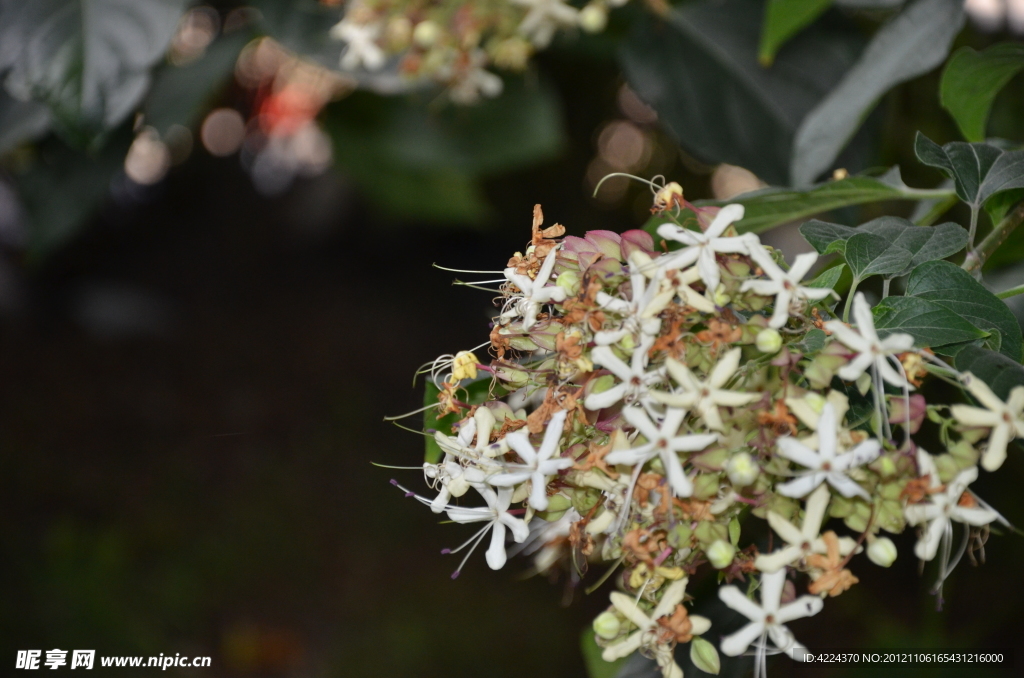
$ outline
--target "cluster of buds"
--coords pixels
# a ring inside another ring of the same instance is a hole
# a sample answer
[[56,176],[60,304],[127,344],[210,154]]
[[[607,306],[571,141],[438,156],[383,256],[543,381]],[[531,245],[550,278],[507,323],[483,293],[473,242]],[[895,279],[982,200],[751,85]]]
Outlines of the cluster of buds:
[[[695,665],[716,673],[720,655],[754,654],[761,674],[767,653],[785,653],[799,660],[804,650],[786,624],[821,612],[824,599],[840,595],[859,582],[850,565],[860,553],[877,566],[890,567],[898,553],[889,535],[917,527],[916,558],[941,562],[935,594],[961,555],[982,549],[991,523],[1005,520],[968,488],[982,468],[993,472],[1003,463],[1008,442],[1024,435],[1024,386],[1014,389],[1006,403],[970,373],[959,373],[904,333],[880,337],[863,294],[854,296],[852,326],[834,317],[836,295],[826,274],[804,283],[818,255],[801,253],[789,266],[781,255],[733,226],[745,213],[739,204],[702,209],[685,202],[677,185],[670,184],[656,195],[655,210],[667,218],[654,237],[646,231],[595,231],[573,238],[558,224],[544,229],[540,206],[535,208],[531,244],[511,258],[499,279],[501,312],[493,319],[487,364],[470,351],[438,360],[433,367],[440,412],[456,422],[450,430],[427,430],[444,455],[423,468],[436,497],[408,493],[454,521],[485,523],[461,548],[469,551],[492,533],[485,560],[494,569],[504,566],[508,535],[542,572],[561,567],[577,580],[593,562],[612,564],[610,607],[593,622],[597,642],[609,662],[639,651],[655,660],[666,677],[681,678],[675,646],[687,642]],[[687,581],[717,571],[719,600],[749,620],[743,628],[718,630],[688,608]],[[929,372],[960,383],[980,405],[930,405],[918,391]],[[912,439],[927,419],[947,449],[933,456]],[[963,525],[965,545],[953,553],[953,522]],[[479,496],[486,505],[471,509],[454,502]]]
[[445,0],[427,5],[419,2],[381,2],[377,0],[357,0],[350,4],[342,21],[333,28],[331,36],[347,44],[341,59],[341,69],[351,72],[379,72],[391,64],[407,82],[436,81],[446,86],[450,97],[455,103],[472,104],[481,98],[498,96],[502,89],[502,80],[487,68],[491,66],[510,71],[522,71],[535,51],[547,47],[558,31],[579,28],[592,33],[604,31],[609,8],[623,5],[628,0],[590,0],[584,7],[577,7],[562,0],[503,0],[487,3],[467,3],[461,0]]

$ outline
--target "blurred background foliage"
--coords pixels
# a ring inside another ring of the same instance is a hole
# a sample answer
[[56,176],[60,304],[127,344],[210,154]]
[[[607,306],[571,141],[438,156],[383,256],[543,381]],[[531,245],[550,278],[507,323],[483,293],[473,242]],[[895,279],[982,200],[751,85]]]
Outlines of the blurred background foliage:
[[[345,6],[308,0],[194,3],[181,0],[0,0],[0,430],[2,566],[9,597],[0,614],[4,658],[23,648],[95,648],[100,654],[203,653],[215,657],[211,676],[574,676],[586,672],[578,638],[603,601],[557,583],[477,566],[452,583],[433,517],[406,505],[370,463],[418,464],[422,441],[380,421],[422,401],[408,380],[420,362],[480,343],[491,308],[484,294],[452,291],[430,262],[465,268],[497,268],[526,241],[534,202],[571,232],[638,227],[649,217],[650,190],[620,178],[594,188],[608,172],[661,175],[684,184],[689,198],[724,199],[769,185],[797,189],[876,167],[900,166],[907,186],[934,188],[943,176],[916,161],[913,145],[918,130],[937,142],[990,139],[1010,149],[1024,141],[1024,59],[1017,36],[1024,30],[1024,2],[961,2],[951,0],[708,0],[638,3],[614,10],[603,34],[565,31],[520,74],[503,73],[504,93],[472,106],[455,106],[429,86],[384,95],[337,69],[345,45],[328,37]],[[947,609],[938,614],[912,559],[904,555],[890,572],[863,568],[862,584],[830,606],[826,623],[798,628],[802,641],[822,647],[1024,647],[1017,573],[1024,549],[1018,536],[992,539],[984,568],[961,567],[947,588]],[[868,198],[827,202],[801,192],[801,218],[836,207],[831,219],[854,225],[884,213],[911,214],[914,206],[875,179],[857,179]],[[944,63],[960,48],[998,45],[998,65],[978,70],[969,50],[956,56],[992,110],[959,111],[960,128],[943,105],[965,98],[939,86]],[[979,481],[979,491],[1019,526],[1024,508],[1010,503],[1024,475],[1024,461],[1012,455],[1003,474]],[[994,255],[985,280],[1001,290],[1024,280],[1024,238],[1020,231]],[[784,667],[794,675],[889,675],[879,667]],[[960,675],[962,669],[900,666],[891,675]],[[768,237],[792,249],[791,227]],[[1022,196],[1012,191],[1000,198],[1003,212]],[[965,207],[946,216],[966,224]]]

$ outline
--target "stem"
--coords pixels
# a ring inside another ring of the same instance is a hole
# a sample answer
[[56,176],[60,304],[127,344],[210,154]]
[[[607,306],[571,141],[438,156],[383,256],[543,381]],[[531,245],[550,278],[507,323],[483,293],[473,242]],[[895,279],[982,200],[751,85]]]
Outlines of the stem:
[[976,235],[978,216],[980,210],[980,206],[971,205],[971,218],[970,222],[968,246],[969,249],[974,247],[974,240]]
[[889,296],[889,291],[890,285],[892,278],[887,277],[883,279],[882,297],[885,298]]
[[849,291],[843,314],[843,323],[849,323],[849,316],[853,300],[858,284],[859,286],[860,279],[854,278]]
[[963,269],[980,277],[980,271],[985,262],[1024,220],[1024,200],[1015,206],[993,229],[977,246],[969,250],[962,266]]
[[1024,285],[1019,285],[1019,286],[1005,290],[996,294],[997,298],[1004,299],[1009,298],[1017,295],[1024,294]]

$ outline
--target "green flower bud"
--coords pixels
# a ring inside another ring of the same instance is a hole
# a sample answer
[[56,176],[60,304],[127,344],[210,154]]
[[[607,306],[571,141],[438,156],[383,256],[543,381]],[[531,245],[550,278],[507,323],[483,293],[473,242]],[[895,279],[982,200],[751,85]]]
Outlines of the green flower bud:
[[731,296],[727,292],[725,286],[720,284],[715,292],[713,301],[718,306],[726,306],[731,300]]
[[578,293],[580,288],[580,281],[579,272],[568,270],[560,274],[556,280],[556,285],[565,290],[568,295],[574,295]]
[[417,24],[413,30],[412,38],[414,43],[419,47],[423,49],[427,49],[433,46],[441,36],[442,32],[438,24],[430,20],[426,20]]
[[721,524],[709,521],[700,521],[694,533],[698,541],[702,544],[709,545],[718,540],[725,541],[728,539],[728,530],[726,525]]
[[692,535],[692,530],[688,524],[681,522],[676,524],[672,530],[668,532],[667,538],[668,544],[674,548],[684,548],[689,546]]
[[598,3],[590,3],[580,11],[578,19],[581,28],[588,33],[600,33],[606,28],[608,16],[606,7]]
[[551,512],[566,511],[571,505],[571,500],[565,494],[558,493],[548,498],[548,511]]
[[716,540],[705,549],[705,553],[711,565],[717,569],[723,569],[731,564],[736,553],[736,549],[731,543],[721,540]]
[[712,643],[700,637],[696,637],[691,641],[690,658],[695,667],[704,672],[710,674],[715,675],[719,674],[721,667],[720,659],[716,648]]
[[595,618],[592,625],[594,631],[597,636],[606,640],[611,640],[618,636],[621,628],[621,623],[617,615],[610,611],[605,611]]
[[697,499],[705,501],[717,496],[720,485],[720,480],[718,474],[700,474],[694,480],[694,488],[692,496]]
[[731,482],[737,487],[744,487],[748,486],[756,480],[760,473],[760,469],[750,454],[746,452],[739,452],[730,459],[726,466],[726,472]]
[[886,537],[879,537],[869,544],[867,551],[867,555],[872,562],[882,567],[890,567],[897,557],[897,549],[893,541]]
[[770,354],[776,354],[781,348],[783,343],[781,334],[776,329],[768,328],[760,331],[757,335],[755,343],[756,348],[763,353]]
[[947,454],[943,454],[935,457],[934,461],[939,475],[940,480],[944,483],[950,482],[960,471],[959,465],[952,455]]

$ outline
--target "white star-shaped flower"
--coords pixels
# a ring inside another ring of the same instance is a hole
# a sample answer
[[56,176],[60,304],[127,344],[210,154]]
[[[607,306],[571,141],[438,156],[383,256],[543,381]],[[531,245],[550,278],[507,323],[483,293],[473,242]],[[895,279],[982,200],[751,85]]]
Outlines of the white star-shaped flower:
[[911,390],[915,388],[888,363],[890,356],[908,351],[913,348],[913,337],[905,333],[894,333],[881,340],[875,329],[870,307],[862,293],[858,292],[855,296],[852,311],[857,324],[857,331],[838,320],[827,321],[824,325],[825,329],[830,332],[843,344],[860,354],[852,361],[837,371],[838,376],[847,381],[856,381],[869,367],[874,366],[881,378],[894,386]]
[[872,461],[878,457],[882,445],[875,439],[865,440],[848,452],[837,454],[838,442],[838,424],[834,406],[830,401],[824,407],[819,418],[817,430],[818,450],[813,450],[791,437],[781,437],[776,440],[779,455],[804,466],[809,470],[797,477],[778,486],[778,493],[790,497],[803,497],[826,481],[845,497],[859,496],[869,500],[869,494],[847,475],[850,470]]
[[[755,561],[755,566],[764,572],[775,572],[788,565],[797,563],[813,553],[823,554],[827,553],[826,543],[819,535],[831,494],[827,487],[822,485],[807,498],[804,519],[800,528],[773,511],[767,512],[767,521],[777,534],[786,542],[787,546],[770,554],[759,555]],[[846,556],[856,548],[856,541],[848,537],[841,537],[839,541],[841,555]]]
[[664,369],[646,370],[649,358],[648,351],[654,342],[653,338],[645,337],[644,341],[635,348],[628,365],[614,354],[613,350],[607,346],[598,346],[593,349],[590,356],[595,365],[599,365],[610,371],[621,382],[607,390],[589,394],[584,401],[584,406],[591,410],[598,410],[610,407],[621,400],[628,406],[637,401],[647,409],[650,407],[649,388],[665,381]]
[[677,384],[683,389],[683,393],[671,393],[651,392],[651,398],[672,407],[677,407],[695,410],[710,429],[720,431],[725,430],[718,407],[739,407],[750,403],[761,398],[762,394],[726,390],[722,388],[737,371],[741,354],[741,348],[734,348],[723,355],[704,381],[699,380],[686,365],[670,357],[666,359],[666,367]]
[[[661,599],[649,616],[641,611],[633,597],[617,591],[610,594],[611,604],[638,629],[624,639],[604,649],[601,657],[606,661],[611,662],[627,656],[644,646],[648,646],[657,659],[665,678],[682,678],[683,674],[672,658],[671,647],[665,647],[666,643],[660,643],[657,632],[659,619],[671,616],[683,600],[688,579],[684,577],[671,583],[665,590]],[[707,618],[696,615],[687,615],[692,625],[691,635],[696,636],[702,635],[710,629],[711,623]],[[668,652],[659,652],[662,647]],[[665,659],[660,658],[664,653]]]
[[700,451],[718,440],[718,436],[714,434],[697,434],[679,435],[679,429],[686,415],[686,411],[678,408],[667,408],[660,427],[656,427],[644,410],[636,407],[623,408],[622,414],[633,427],[643,435],[647,442],[637,447],[610,452],[605,458],[606,462],[613,465],[623,464],[641,466],[656,456],[660,458],[665,469],[670,486],[677,497],[689,497],[693,491],[693,484],[684,471],[677,453]]
[[722,237],[722,233],[734,222],[744,218],[744,206],[739,204],[731,204],[722,208],[715,217],[705,232],[692,231],[673,224],[663,224],[656,230],[661,237],[679,242],[687,246],[682,249],[669,253],[652,261],[654,266],[669,269],[679,269],[686,268],[695,264],[706,287],[706,296],[712,300],[722,277],[716,258],[716,253],[734,253],[749,254],[749,241],[745,236],[733,237]]
[[942,540],[952,538],[952,520],[974,526],[986,525],[999,518],[999,514],[975,501],[961,504],[961,499],[968,485],[976,480],[978,475],[977,467],[971,467],[963,471],[947,484],[944,491],[936,470],[927,453],[922,451],[919,455],[919,460],[926,460],[921,470],[925,475],[929,475],[932,492],[928,495],[928,501],[907,506],[904,510],[908,523],[915,526],[927,523],[927,527],[923,532],[915,547],[915,554],[920,560],[929,561],[934,558]]
[[556,285],[547,286],[553,270],[557,253],[557,248],[552,248],[541,266],[535,279],[531,279],[528,275],[519,274],[511,267],[504,270],[505,277],[514,284],[523,294],[508,299],[508,309],[501,315],[502,319],[509,320],[521,316],[523,320],[523,329],[528,331],[535,323],[540,308],[547,303],[564,301],[566,294],[565,289]]
[[560,0],[510,0],[514,4],[529,9],[517,30],[539,48],[543,48],[548,46],[559,27],[571,27],[577,25],[579,10]]
[[666,270],[660,284],[662,291],[670,291],[679,297],[682,303],[704,313],[715,313],[715,306],[713,302],[689,286],[702,278],[700,272],[695,266],[684,270]]
[[[719,588],[719,597],[729,607],[752,620],[738,631],[722,639],[721,651],[728,656],[737,656],[745,652],[750,645],[758,641],[758,668],[762,668],[767,650],[766,639],[770,638],[779,651],[785,652],[795,659],[802,661],[805,647],[799,644],[785,624],[794,620],[815,615],[823,608],[823,601],[819,596],[805,595],[785,605],[781,605],[781,597],[787,571],[783,569],[776,572],[763,574],[761,578],[761,606],[749,599],[734,585]],[[755,668],[755,675],[761,674]]]
[[1010,391],[1010,396],[1005,403],[992,392],[988,385],[970,373],[964,373],[961,377],[961,381],[970,393],[983,405],[985,409],[961,404],[952,405],[951,409],[953,417],[959,422],[968,426],[982,426],[991,428],[987,447],[981,459],[981,466],[988,471],[994,471],[1002,465],[1006,457],[1007,444],[1016,437],[1024,437],[1024,386],[1017,386]]
[[529,503],[537,511],[546,511],[548,504],[546,490],[548,477],[573,466],[575,460],[557,456],[563,428],[567,414],[566,410],[558,410],[550,419],[540,448],[536,450],[529,441],[528,435],[520,431],[511,432],[506,436],[509,446],[526,462],[523,466],[509,464],[509,471],[492,476],[487,479],[488,484],[498,487],[511,487],[529,480],[533,481]]
[[799,285],[801,281],[815,263],[819,255],[814,252],[799,254],[788,272],[784,272],[775,262],[771,256],[757,241],[756,245],[751,237],[750,254],[770,280],[748,280],[741,285],[741,292],[751,290],[761,296],[775,296],[774,311],[769,323],[770,327],[777,329],[785,325],[793,308],[795,302],[800,303],[809,300],[820,300],[832,294],[832,290],[806,287]]
[[487,503],[487,507],[468,508],[452,506],[447,508],[447,515],[452,520],[459,523],[488,522],[488,524],[461,546],[446,553],[456,553],[472,543],[471,548],[454,574],[453,578],[457,576],[468,558],[487,532],[491,530],[491,542],[486,554],[486,560],[491,569],[500,569],[506,563],[505,540],[506,528],[511,531],[514,542],[523,543],[529,535],[529,528],[523,520],[512,515],[508,512],[513,492],[512,488],[502,488],[496,492],[488,487],[478,490]]
[[[330,36],[346,43],[347,47],[341,58],[340,65],[343,70],[350,71],[357,70],[361,65],[368,71],[378,71],[384,66],[386,59],[384,52],[378,45],[376,41],[380,36],[382,24],[376,21],[364,23],[356,22],[347,17],[331,28]],[[349,14],[357,13],[350,9]]]
[[594,340],[599,346],[612,345],[628,335],[641,338],[658,336],[661,326],[661,320],[656,316],[672,301],[673,292],[661,288],[659,276],[660,272],[655,272],[654,279],[649,281],[643,269],[651,260],[645,253],[635,252],[630,255],[630,299],[620,299],[602,291],[597,294],[595,299],[599,307],[625,317],[621,327],[611,330],[602,330],[595,333]]

